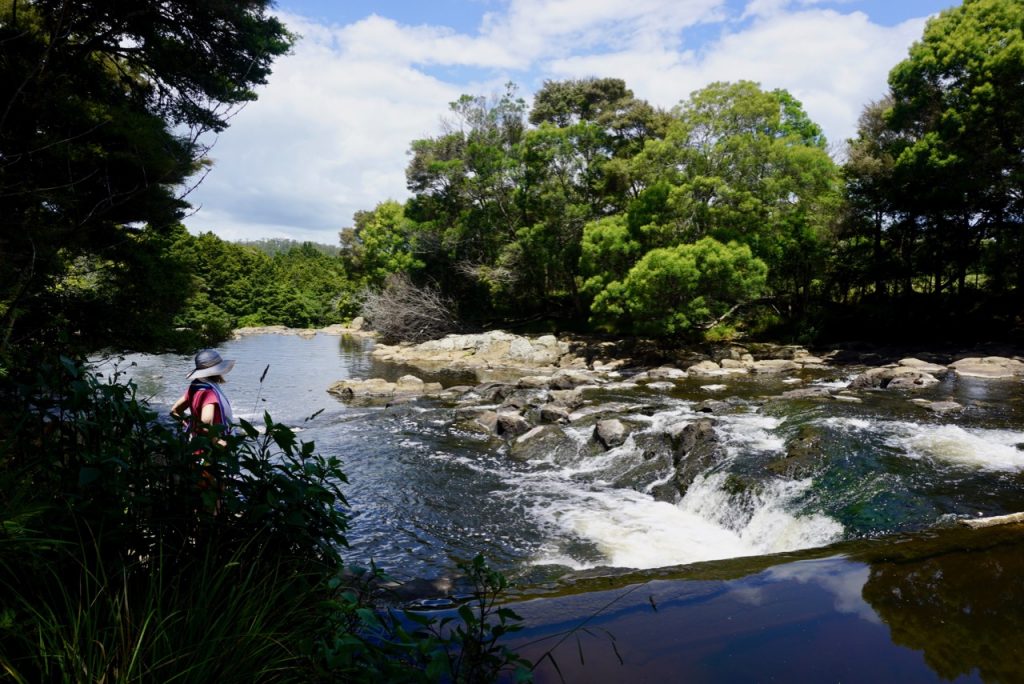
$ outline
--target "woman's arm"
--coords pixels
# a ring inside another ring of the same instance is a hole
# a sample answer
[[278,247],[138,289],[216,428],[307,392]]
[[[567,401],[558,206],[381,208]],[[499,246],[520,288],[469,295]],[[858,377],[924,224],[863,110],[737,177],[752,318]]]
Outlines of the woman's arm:
[[173,418],[181,420],[184,419],[184,410],[188,405],[188,394],[185,393],[173,404],[170,410],[170,414]]

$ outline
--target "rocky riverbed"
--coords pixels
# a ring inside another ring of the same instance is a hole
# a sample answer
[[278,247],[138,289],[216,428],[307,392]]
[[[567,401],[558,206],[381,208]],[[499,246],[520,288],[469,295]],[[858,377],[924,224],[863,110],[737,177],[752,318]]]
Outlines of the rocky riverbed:
[[[524,462],[592,457],[629,445],[642,456],[615,480],[668,503],[678,503],[698,478],[729,457],[720,432],[720,422],[738,414],[771,411],[773,406],[798,402],[856,404],[884,395],[907,404],[904,410],[949,415],[969,409],[940,388],[948,380],[1019,382],[1024,379],[1024,359],[1020,356],[972,355],[967,352],[904,357],[874,366],[867,363],[878,358],[877,352],[855,353],[837,348],[816,354],[800,346],[732,345],[705,353],[675,352],[680,364],[643,365],[644,358],[623,354],[624,343],[559,339],[554,336],[526,337],[499,331],[478,335],[456,335],[416,345],[376,346],[373,358],[425,370],[453,369],[477,374],[478,384],[443,387],[409,374],[392,383],[379,378],[339,381],[328,391],[347,402],[390,405],[419,398],[437,399],[449,406],[452,430],[483,435],[496,441],[494,448],[512,459]],[[758,462],[756,472],[730,473],[728,487],[739,491],[773,476],[797,481],[817,473],[827,455],[822,428],[805,424],[789,436],[782,451]],[[691,411],[665,419],[659,399],[677,397],[687,389],[699,388],[708,398],[693,402]],[[729,394],[737,381],[743,382],[743,394]]]

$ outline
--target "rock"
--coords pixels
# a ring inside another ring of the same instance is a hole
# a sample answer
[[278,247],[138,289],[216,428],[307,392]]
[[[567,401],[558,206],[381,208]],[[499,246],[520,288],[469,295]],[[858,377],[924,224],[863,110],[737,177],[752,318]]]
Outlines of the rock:
[[723,373],[722,367],[714,361],[706,360],[693,365],[688,368],[688,373],[690,374],[702,376],[711,376],[724,374]]
[[754,374],[774,374],[799,370],[801,368],[800,364],[794,361],[785,359],[768,359],[770,360],[754,361],[751,369]]
[[849,403],[863,403],[863,400],[860,398],[855,396],[844,394],[836,394],[831,396],[832,399],[840,402]]
[[509,456],[518,461],[539,460],[549,460],[552,456],[571,451],[575,453],[576,443],[559,428],[553,425],[543,425],[532,429],[512,440],[509,445]]
[[513,392],[507,397],[503,401],[499,408],[513,408],[517,410],[521,410],[530,407],[538,407],[550,402],[550,397],[546,391],[540,390],[524,390],[520,389]]
[[552,376],[538,375],[536,376],[525,376],[519,379],[515,385],[520,388],[549,389]]
[[619,419],[605,419],[597,422],[594,431],[594,436],[607,450],[619,446],[625,442],[628,435],[626,426]]
[[731,370],[737,370],[748,371],[753,367],[754,363],[753,359],[747,360],[727,358],[721,360],[720,364],[722,369]]
[[498,411],[496,421],[496,434],[507,437],[515,437],[527,433],[531,428],[530,424],[520,414],[509,411]]
[[949,371],[948,367],[932,363],[911,357],[901,359],[897,362],[897,366],[909,368],[938,377],[944,377]]
[[950,368],[954,369],[958,376],[989,379],[1001,379],[1024,375],[1024,363],[1014,358],[991,356],[982,358],[972,357],[964,358],[950,364]]
[[646,384],[645,387],[648,389],[658,391],[670,391],[676,389],[676,385],[674,383],[665,381],[659,381],[657,382],[651,382]]
[[493,331],[476,335],[452,335],[415,345],[377,345],[372,354],[375,358],[418,366],[434,367],[442,365],[457,369],[483,369],[496,367],[513,369],[554,368],[576,368],[585,366],[585,361],[571,354],[568,342],[560,341],[552,335],[531,338],[514,335],[503,331]]
[[516,391],[516,387],[506,383],[484,383],[473,388],[473,392],[484,402],[502,402]]
[[582,393],[574,389],[572,390],[551,390],[549,394],[552,403],[559,406],[564,406],[570,410],[574,410],[582,406],[583,402]]
[[930,401],[923,399],[914,399],[912,402],[930,411],[937,413],[945,413],[951,411],[962,410],[964,406],[954,401]]
[[694,422],[674,424],[667,430],[672,446],[672,459],[676,472],[671,482],[681,497],[686,491],[699,474],[705,471],[718,460],[720,453],[717,435],[714,430],[714,422],[708,419],[701,419]]
[[849,385],[849,389],[880,388],[905,389],[919,389],[933,386],[939,382],[936,378],[913,367],[901,366],[887,366],[883,367],[870,369],[854,378]]
[[768,464],[766,469],[776,474],[791,479],[802,479],[812,476],[819,468],[825,457],[823,450],[823,435],[819,427],[811,425],[801,425],[795,437],[787,442],[785,456]]
[[495,434],[498,432],[498,414],[494,411],[487,410],[480,413],[474,420],[476,424],[477,424],[490,433]]
[[787,391],[781,394],[781,398],[788,399],[807,399],[830,398],[831,392],[827,387],[806,387]]
[[363,316],[358,316],[353,318],[349,325],[349,328],[354,331],[360,331],[364,328],[365,324],[365,320]]
[[332,385],[327,391],[344,399],[348,399],[360,397],[382,398],[400,396],[409,397],[441,392],[442,388],[441,383],[425,383],[420,379],[413,376],[404,376],[395,384],[379,378],[363,380],[351,379],[339,381]]
[[681,379],[687,377],[687,373],[680,369],[668,366],[663,366],[651,370],[646,373],[646,377],[652,380],[672,380]]
[[546,423],[568,423],[570,413],[568,409],[562,406],[552,405],[548,405],[541,408],[540,413],[540,421]]
[[714,431],[714,422],[708,419],[701,419],[693,422],[683,422],[672,425],[666,431],[670,439],[676,459],[691,452],[700,444],[705,444],[711,442],[717,442],[717,436]]
[[702,401],[694,406],[694,411],[700,413],[720,414],[729,411],[732,407],[731,405],[723,401],[711,399]]
[[938,384],[940,381],[928,373],[914,371],[911,373],[902,373],[893,378],[885,387],[887,389],[894,389],[913,390],[925,388]]
[[609,403],[582,407],[570,413],[569,420],[573,423],[577,423],[585,420],[589,418],[598,420],[605,417],[623,414],[635,408],[636,406],[620,402],[613,402]]
[[553,389],[572,389],[584,385],[595,384],[596,378],[594,374],[586,371],[562,369],[555,373],[550,380],[550,387]]

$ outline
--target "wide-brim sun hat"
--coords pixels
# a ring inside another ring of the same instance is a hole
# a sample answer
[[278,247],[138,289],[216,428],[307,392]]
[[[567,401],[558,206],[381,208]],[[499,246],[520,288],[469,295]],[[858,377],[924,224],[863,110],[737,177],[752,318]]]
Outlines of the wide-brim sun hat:
[[194,361],[196,368],[185,377],[192,380],[227,374],[234,366],[236,361],[229,359],[223,359],[217,351],[212,349],[205,349],[196,354]]

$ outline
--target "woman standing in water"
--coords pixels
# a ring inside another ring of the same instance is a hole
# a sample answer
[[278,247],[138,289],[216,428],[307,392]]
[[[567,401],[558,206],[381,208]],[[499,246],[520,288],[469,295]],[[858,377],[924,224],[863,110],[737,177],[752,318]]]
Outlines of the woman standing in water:
[[185,421],[185,409],[189,412],[187,427],[190,437],[206,432],[208,426],[218,425],[223,426],[225,432],[230,431],[234,420],[230,402],[219,386],[225,382],[224,376],[235,366],[235,360],[223,359],[217,351],[212,349],[204,349],[195,355],[195,369],[187,375],[192,381],[185,393],[175,402],[170,411],[172,417]]

